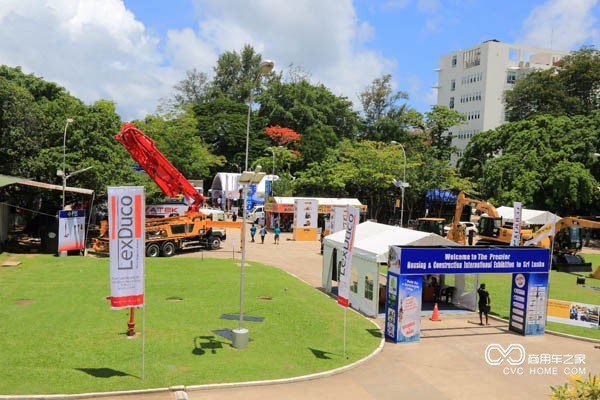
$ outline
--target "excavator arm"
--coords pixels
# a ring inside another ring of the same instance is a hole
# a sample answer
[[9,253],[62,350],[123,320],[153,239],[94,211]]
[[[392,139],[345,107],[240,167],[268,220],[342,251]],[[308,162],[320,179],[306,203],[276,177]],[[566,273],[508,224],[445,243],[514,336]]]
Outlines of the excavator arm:
[[138,129],[131,123],[125,123],[120,131],[114,138],[122,144],[131,155],[140,165],[167,196],[172,197],[182,194],[188,202],[190,212],[197,212],[205,200],[204,196],[197,191],[192,185],[164,156],[156,147],[153,139],[146,135]]
[[465,231],[464,227],[460,223],[461,218],[464,206],[469,205],[482,213],[486,213],[490,218],[499,218],[499,215],[495,207],[490,203],[486,201],[467,197],[467,192],[462,191],[457,195],[455,214],[452,221],[451,228],[446,237],[448,239],[459,243],[466,244]]

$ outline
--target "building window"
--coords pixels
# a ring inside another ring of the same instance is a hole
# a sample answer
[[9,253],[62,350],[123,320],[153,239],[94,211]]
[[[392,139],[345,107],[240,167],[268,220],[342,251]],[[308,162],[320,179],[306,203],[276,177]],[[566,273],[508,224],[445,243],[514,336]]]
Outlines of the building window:
[[454,103],[455,99],[454,97],[450,97],[449,105],[449,109],[454,109]]
[[357,268],[353,268],[351,271],[351,278],[350,291],[354,293],[358,293],[358,270]]
[[506,83],[509,84],[514,84],[517,76],[516,71],[507,71],[507,76]]
[[451,85],[450,89],[451,91],[455,91],[456,87],[456,82],[453,78],[451,81]]
[[371,273],[367,273],[365,277],[365,282],[364,297],[369,300],[373,300],[373,295],[374,281]]
[[452,58],[451,63],[451,65],[453,68],[456,67],[457,63],[457,57],[455,54]]
[[463,64],[465,69],[477,66],[481,65],[480,64],[481,48],[477,48],[463,53]]

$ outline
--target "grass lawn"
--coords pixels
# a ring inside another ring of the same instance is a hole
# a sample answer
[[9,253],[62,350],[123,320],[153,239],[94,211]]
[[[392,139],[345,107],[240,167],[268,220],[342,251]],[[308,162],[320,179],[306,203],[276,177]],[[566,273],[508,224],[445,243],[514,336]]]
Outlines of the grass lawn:
[[[246,269],[244,312],[246,316],[264,316],[264,322],[244,322],[244,327],[249,329],[251,341],[245,350],[233,349],[229,340],[215,334],[213,330],[238,328],[238,322],[219,318],[223,314],[239,314],[239,261],[185,258],[146,259],[145,380],[141,380],[141,337],[126,338],[129,310],[110,310],[106,297],[110,295],[108,259],[72,256],[59,258],[51,255],[19,255],[2,253],[0,263],[7,260],[20,261],[22,265],[0,269],[0,394],[47,394],[121,390],[282,378],[330,370],[360,359],[371,353],[380,344],[380,332],[372,323],[353,312],[347,312],[347,357],[343,356],[343,311],[333,300],[301,281],[276,268],[250,262]],[[142,310],[136,310],[136,331],[142,332]]]
[[[573,301],[583,303],[600,305],[600,292],[585,288],[576,284],[577,276],[583,274],[586,278],[586,286],[591,286],[600,287],[600,279],[589,278],[589,273],[570,273],[551,271],[549,279],[549,298],[557,300]],[[492,302],[492,309],[491,314],[507,319],[509,318],[510,308],[510,304],[511,284],[512,274],[488,274],[480,276],[480,281],[486,283],[486,287],[490,294]],[[547,322],[546,329],[559,332],[596,339],[600,339],[600,330],[573,326],[551,322]],[[600,255],[584,254],[583,255],[587,262],[592,262],[592,267],[594,271],[600,264]]]

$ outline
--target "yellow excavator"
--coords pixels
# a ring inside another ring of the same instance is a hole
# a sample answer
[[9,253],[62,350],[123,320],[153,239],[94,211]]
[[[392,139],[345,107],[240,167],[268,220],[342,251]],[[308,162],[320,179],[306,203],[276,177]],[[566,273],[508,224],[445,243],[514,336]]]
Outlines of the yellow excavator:
[[[467,244],[466,242],[465,227],[460,222],[463,209],[466,205],[470,205],[474,209],[482,213],[479,220],[478,231],[479,239],[477,245],[509,245],[512,239],[513,231],[510,227],[503,226],[502,218],[495,207],[490,203],[484,200],[474,198],[462,190],[457,197],[455,213],[450,230],[446,236],[447,239],[463,244]],[[534,232],[529,229],[523,229],[520,236],[531,236]]]
[[[543,226],[531,235],[522,235],[523,245],[534,245],[548,248],[552,248],[552,269],[567,272],[592,272],[592,264],[586,262],[582,256],[577,254],[583,248],[582,228],[595,229],[600,229],[600,222],[577,217],[564,217],[555,222],[551,222]],[[554,235],[554,241],[553,246],[550,238]]]

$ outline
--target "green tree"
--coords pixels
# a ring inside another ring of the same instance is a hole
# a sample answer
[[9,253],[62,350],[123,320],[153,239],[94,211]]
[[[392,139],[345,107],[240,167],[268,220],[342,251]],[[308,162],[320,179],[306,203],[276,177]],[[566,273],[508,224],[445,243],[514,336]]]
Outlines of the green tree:
[[224,97],[239,103],[246,103],[250,97],[250,91],[255,89],[260,93],[263,81],[259,75],[259,67],[262,58],[260,54],[256,53],[252,46],[246,44],[240,53],[233,51],[223,53],[219,56],[215,70],[215,76],[212,82],[212,98],[219,98]]
[[600,111],[594,111],[588,116],[581,115],[573,117],[542,115],[526,120],[505,124],[493,130],[479,133],[473,137],[465,150],[460,172],[467,176],[475,163],[484,162],[484,196],[495,205],[511,205],[515,201],[521,201],[526,208],[545,209],[564,215],[587,214],[598,199],[598,177],[592,173],[598,161],[590,155],[596,152],[600,144]]
[[508,119],[512,122],[532,118],[537,115],[548,114],[556,116],[565,115],[570,116],[582,114],[586,115],[599,108],[600,104],[600,52],[591,47],[585,47],[580,50],[572,53],[562,59],[553,67],[547,70],[533,71],[517,81],[512,90],[505,91],[505,102]]
[[399,104],[400,100],[408,100],[408,94],[404,92],[393,92],[391,82],[392,78],[391,75],[386,75],[380,78],[376,78],[359,96],[363,110],[364,130],[360,135],[366,139],[388,142],[395,140],[401,140],[403,135],[409,130],[409,126],[411,122],[410,114],[411,108],[406,104]]

